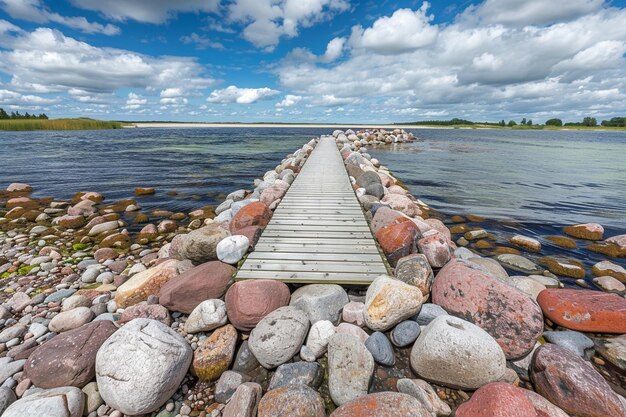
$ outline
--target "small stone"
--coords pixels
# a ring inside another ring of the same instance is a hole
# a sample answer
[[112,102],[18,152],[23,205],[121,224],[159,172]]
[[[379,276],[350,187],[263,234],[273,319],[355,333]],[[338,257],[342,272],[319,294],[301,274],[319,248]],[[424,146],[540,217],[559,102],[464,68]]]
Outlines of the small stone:
[[290,305],[298,308],[305,312],[310,320],[311,324],[321,320],[328,320],[334,324],[338,323],[341,316],[342,309],[349,301],[347,294],[341,286],[334,284],[311,284],[299,288],[291,294]]
[[421,254],[412,254],[398,260],[395,271],[395,278],[408,284],[413,285],[419,288],[424,296],[427,296],[430,292],[430,288],[434,277],[432,269],[425,255]]
[[315,321],[311,327],[306,342],[306,346],[314,356],[316,359],[322,356],[326,352],[328,343],[331,337],[336,333],[335,326],[328,320]]
[[262,398],[258,407],[258,417],[326,417],[324,402],[319,393],[306,385],[297,384],[282,387],[267,392]]
[[528,237],[520,235],[515,235],[509,240],[512,244],[527,250],[534,252],[539,252],[541,249],[541,244],[538,240]]
[[402,417],[432,417],[432,415],[422,404],[419,400],[409,395],[393,392],[380,392],[362,396],[344,404],[331,413],[330,417],[381,417],[385,416]]
[[426,303],[422,305],[419,314],[415,317],[415,321],[421,326],[426,326],[436,318],[440,316],[449,314],[442,308],[438,305],[430,303]]
[[227,312],[229,321],[238,329],[244,331],[250,331],[265,317],[270,313],[280,307],[288,305],[291,295],[288,286],[280,281],[261,279],[259,280],[241,281],[237,282],[229,288],[225,298]]
[[381,229],[376,232],[375,236],[382,249],[387,257],[389,263],[393,266],[397,265],[398,260],[412,253],[416,252],[416,239],[420,236],[420,232],[417,226],[412,221],[405,221],[400,223],[392,224]]
[[496,260],[502,264],[503,266],[512,270],[521,272],[529,274],[539,274],[543,271],[539,266],[530,260],[520,255],[512,254],[501,254],[496,256]]
[[391,340],[394,345],[398,347],[403,347],[407,346],[411,344],[416,340],[419,335],[421,330],[419,325],[417,322],[409,320],[410,321],[404,321],[395,326],[391,333]]
[[541,259],[541,263],[547,266],[550,272],[556,275],[569,277],[578,279],[582,279],[586,276],[586,272],[582,263],[578,261],[571,259],[560,258],[552,257],[545,257]]
[[370,383],[374,370],[374,361],[372,356],[363,343],[356,337],[350,335],[338,333],[331,338],[328,347],[328,385],[331,398],[335,404],[340,405],[344,404],[359,397],[367,395]]
[[446,402],[442,401],[430,384],[423,380],[417,379],[408,379],[405,378],[398,380],[397,385],[398,392],[409,395],[415,398],[431,413],[433,413],[437,416],[443,416],[447,417],[451,414],[451,410],[449,406]]
[[42,390],[25,396],[11,404],[1,416],[6,417],[45,416],[48,417],[80,417],[83,415],[84,403],[83,393],[80,389],[73,387],[60,387],[47,390]]
[[365,346],[371,354],[374,360],[378,363],[384,366],[393,366],[395,363],[395,357],[392,345],[384,333],[378,332],[373,332],[365,342]]
[[626,371],[626,334],[612,338],[595,338],[596,351],[606,360],[623,371]]
[[356,337],[360,339],[364,343],[368,339],[369,335],[362,328],[352,324],[348,323],[341,323],[335,327],[336,333],[348,334]]
[[603,239],[604,228],[600,225],[596,223],[587,223],[585,224],[580,224],[571,226],[567,226],[563,228],[563,232],[568,235],[576,238],[595,241]]
[[122,309],[146,300],[151,295],[158,295],[163,286],[179,274],[178,267],[178,260],[170,259],[154,267],[134,275],[127,281],[117,288],[115,299],[117,305]]
[[258,383],[248,382],[239,386],[222,412],[222,417],[253,417],[257,416],[257,408],[262,395],[262,388]]
[[155,304],[145,305],[141,304],[130,307],[124,310],[119,319],[118,323],[123,324],[127,323],[137,318],[146,318],[158,321],[168,326],[171,324],[171,318],[167,309],[161,305]]
[[442,267],[451,259],[452,251],[445,236],[438,232],[427,235],[417,241],[417,246],[420,252],[425,255],[431,267],[438,268]]
[[532,403],[523,390],[507,383],[501,382],[495,382],[484,386],[477,390],[469,401],[462,404],[455,413],[455,417],[482,417],[487,416],[500,417],[539,417]]
[[16,394],[9,388],[4,386],[0,386],[0,415],[14,402],[17,400]]
[[564,331],[545,331],[542,336],[549,342],[557,345],[572,352],[585,359],[589,360],[593,354],[594,342],[589,337],[579,332],[566,330]]
[[610,276],[614,278],[623,283],[626,283],[626,269],[621,266],[609,261],[601,261],[592,266],[592,274],[596,277],[606,276]]
[[373,281],[368,288],[366,295],[365,306],[366,304],[365,319],[366,323],[369,328],[376,331],[386,331],[401,321],[411,317],[418,313],[422,304],[423,300],[422,292],[419,288],[385,276],[380,276]]
[[244,340],[241,345],[236,355],[232,368],[232,370],[246,374],[251,372],[257,368],[261,366],[252,353],[249,348],[248,340]]
[[343,321],[360,327],[364,326],[365,322],[365,303],[359,302],[351,301],[343,307],[342,313],[342,317]]
[[49,331],[59,333],[77,328],[91,321],[96,316],[91,309],[87,307],[79,307],[68,311],[62,312],[53,317],[48,326]]
[[82,390],[86,396],[85,411],[87,414],[95,412],[104,402],[98,390],[97,383],[95,382],[89,382]]
[[222,300],[216,299],[202,301],[192,312],[185,323],[185,331],[188,333],[194,333],[210,331],[226,324],[228,321],[226,313],[226,305]]
[[320,365],[316,362],[296,362],[281,365],[277,368],[269,384],[268,391],[285,386],[300,384],[306,385],[312,388],[317,388],[322,383],[323,375]]
[[536,300],[539,294],[542,291],[546,289],[546,286],[534,279],[529,277],[523,276],[511,276],[508,282],[516,288],[526,294],[534,300]]
[[596,277],[592,280],[596,285],[605,291],[610,292],[622,293],[626,291],[626,286],[621,282],[611,276],[599,276],[601,277]]
[[202,342],[194,352],[192,366],[193,373],[203,380],[211,382],[217,380],[229,367],[234,357],[238,334],[235,328],[231,325],[226,325],[214,331],[209,338]]
[[227,403],[240,385],[251,380],[249,376],[240,373],[226,370],[220,377],[215,386],[215,401],[223,404]]

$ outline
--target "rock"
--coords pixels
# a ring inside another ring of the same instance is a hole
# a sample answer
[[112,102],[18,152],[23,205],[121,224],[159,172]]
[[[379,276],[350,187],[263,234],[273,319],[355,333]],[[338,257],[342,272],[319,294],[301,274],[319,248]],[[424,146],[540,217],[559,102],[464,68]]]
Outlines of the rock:
[[79,307],[72,310],[62,312],[53,317],[48,326],[49,330],[52,332],[60,333],[77,328],[91,321],[96,316],[91,309],[87,307]]
[[108,321],[100,321],[87,324],[54,337],[44,344],[35,349],[24,365],[24,376],[31,380],[33,384],[41,388],[54,388],[67,386],[84,387],[95,375],[95,367],[96,353],[105,340],[113,334],[117,329],[113,323]]
[[431,413],[423,406],[421,402],[412,396],[400,393],[390,392],[381,392],[362,396],[344,404],[331,413],[330,417],[380,417],[384,416],[403,417],[431,417]]
[[186,235],[181,235],[179,246],[176,251],[178,255],[177,259],[189,259],[196,265],[211,261],[217,260],[217,246],[219,242],[228,237],[230,233],[219,225],[219,223],[214,223],[207,226],[194,230]]
[[212,299],[201,302],[192,312],[185,323],[185,331],[188,333],[194,333],[210,331],[225,325],[228,321],[226,311],[226,305],[222,300],[216,299]]
[[0,358],[0,364],[3,366],[0,366],[0,381],[4,382],[19,372],[21,372],[25,363],[25,360],[20,360],[20,359],[12,361],[10,357]]
[[398,347],[403,347],[407,346],[411,344],[416,340],[419,335],[421,331],[420,327],[418,323],[414,321],[408,320],[409,321],[404,321],[395,326],[391,333],[391,337],[390,338],[393,344]]
[[335,327],[336,333],[348,334],[356,337],[361,340],[361,342],[365,343],[369,336],[362,328],[349,323],[341,323]]
[[401,212],[410,217],[413,217],[421,214],[421,212],[415,203],[408,197],[404,195],[396,194],[386,194],[381,200],[382,202],[387,204],[393,209]]
[[217,380],[229,367],[234,357],[238,334],[235,328],[231,325],[226,325],[215,330],[210,337],[200,343],[198,347],[194,352],[192,367],[193,373],[201,379],[209,382]]
[[514,245],[533,252],[539,252],[541,249],[541,244],[538,240],[528,237],[520,235],[514,235],[509,241]]
[[401,213],[390,208],[385,206],[378,208],[372,218],[371,225],[372,230],[375,234],[381,229],[390,225],[405,222],[410,220]]
[[117,288],[115,300],[119,308],[125,308],[146,300],[151,295],[158,295],[163,286],[179,274],[178,268],[179,260],[170,259],[151,268],[133,275],[130,279]]
[[567,226],[562,229],[564,233],[575,238],[595,241],[603,239],[604,228],[600,225],[596,223],[589,223],[585,224],[580,224],[571,226]]
[[14,402],[18,399],[13,391],[13,390],[7,387],[1,386],[0,389],[0,415]]
[[390,264],[394,267],[398,260],[416,251],[416,239],[420,234],[419,230],[415,224],[407,221],[402,223],[392,224],[381,229],[374,235],[384,252]]
[[297,384],[307,385],[312,388],[318,388],[323,379],[323,375],[321,367],[317,362],[296,362],[281,365],[277,368],[269,384],[268,391],[285,386]]
[[282,199],[286,192],[288,188],[274,185],[267,188],[262,191],[260,197],[260,202],[265,204],[269,207],[272,207],[272,204],[278,200]]
[[365,313],[365,320],[368,327],[373,330],[378,331],[386,331],[401,321],[413,316],[418,313],[422,304],[423,300],[422,292],[419,288],[385,276],[380,276],[371,283],[367,291],[365,304],[366,308]]
[[594,342],[588,337],[581,333],[574,331],[564,330],[566,331],[545,331],[543,335],[544,339],[549,342],[557,345],[563,348],[573,352],[579,356],[589,360],[593,354]]
[[409,395],[417,399],[426,408],[428,412],[437,416],[443,416],[447,417],[451,414],[451,410],[448,404],[441,400],[434,389],[426,381],[418,379],[405,379],[398,379],[397,386],[398,392]]
[[342,316],[343,321],[349,323],[362,327],[365,323],[365,304],[361,302],[357,302],[351,301],[343,307]]
[[91,236],[95,236],[100,234],[101,233],[117,229],[119,226],[117,219],[116,220],[112,221],[102,223],[95,225],[89,230],[88,235]]
[[506,367],[506,360],[503,351],[493,338],[485,331],[472,323],[450,316],[439,316],[423,329],[412,349],[410,359],[412,369],[420,376],[430,381],[452,387],[475,389],[488,383],[498,381],[504,375]]
[[244,340],[241,344],[235,358],[232,368],[233,371],[235,371],[247,374],[252,372],[261,366],[252,353],[249,348],[248,340]]
[[219,242],[216,249],[217,257],[220,261],[230,264],[236,264],[241,260],[248,250],[250,243],[247,237],[242,235],[235,235],[233,236],[227,237]]
[[548,400],[533,391],[527,390],[523,390],[527,397],[532,402],[534,407],[537,412],[539,417],[570,417],[565,412],[558,407],[549,402]]
[[563,327],[584,332],[609,333],[626,334],[626,300],[614,294],[610,294],[589,290],[565,289],[546,289],[540,293],[537,300],[545,315],[553,322]]
[[382,184],[381,180],[377,173],[372,171],[366,171],[361,175],[357,178],[356,182],[358,186],[365,189],[366,194],[371,195],[379,199],[384,196],[384,188]]
[[291,295],[288,286],[280,281],[270,280],[252,280],[237,282],[228,289],[225,299],[228,316],[229,321],[238,329],[242,331],[250,331],[265,317],[270,313],[280,307],[288,305]]
[[39,391],[25,396],[10,405],[2,416],[7,417],[43,416],[48,417],[80,417],[83,415],[84,399],[82,391],[75,387],[61,387],[52,389]]
[[417,323],[421,326],[426,326],[436,318],[442,315],[446,315],[448,314],[444,309],[439,306],[435,304],[430,303],[426,303],[422,305],[422,306],[418,315],[414,318]]
[[477,269],[487,274],[504,281],[504,282],[508,282],[509,276],[505,269],[501,266],[499,262],[491,258],[486,258],[477,256],[473,256],[468,259],[464,261],[466,265],[472,268]]
[[144,196],[151,195],[155,194],[156,190],[154,188],[148,187],[136,187],[134,191],[135,195],[138,196]]
[[118,321],[119,324],[124,324],[138,318],[144,318],[156,320],[168,326],[171,324],[171,318],[167,309],[160,305],[156,304],[148,305],[141,304],[132,306],[124,310]]
[[222,412],[222,417],[257,417],[257,412],[258,404],[261,399],[262,393],[262,389],[260,385],[256,383],[248,382],[239,386]]
[[469,401],[462,404],[455,413],[455,417],[539,417],[532,403],[523,390],[507,383],[501,382],[496,382],[485,385],[476,391]]
[[29,193],[34,189],[29,184],[23,183],[11,183],[5,190],[9,193]]
[[434,277],[432,269],[425,254],[411,254],[398,260],[395,270],[395,278],[408,284],[413,285],[419,288],[425,297],[429,294],[432,283]]
[[596,351],[605,359],[623,371],[626,371],[626,334],[612,338],[595,338]]
[[251,351],[262,366],[268,369],[274,368],[288,361],[299,352],[309,329],[309,321],[305,313],[295,307],[288,306],[278,308],[267,315],[260,321],[250,334],[249,343],[249,347]]
[[626,291],[626,286],[621,282],[611,276],[602,276],[598,277],[595,277],[592,282],[605,291],[610,292],[622,293]]
[[359,397],[367,395],[369,386],[374,370],[374,361],[372,356],[363,343],[356,337],[350,335],[338,333],[331,337],[328,347],[328,385],[331,397],[334,403],[338,405],[342,405]]
[[236,234],[237,230],[251,226],[259,226],[264,228],[270,220],[272,213],[268,206],[261,202],[253,202],[241,207],[233,217],[230,223],[230,229],[231,233]]
[[496,258],[503,266],[512,270],[521,272],[529,274],[541,274],[542,270],[539,266],[530,260],[520,255],[510,254],[501,254],[496,256]]
[[621,266],[609,261],[601,261],[592,266],[592,274],[596,277],[606,276],[610,276],[618,280],[623,283],[626,283],[626,269]]
[[140,318],[131,321],[111,336],[98,351],[96,358],[96,374],[98,386],[102,397],[108,405],[126,414],[135,415],[149,413],[159,408],[176,392],[189,368],[192,358],[192,351],[188,343],[173,330],[158,321]]
[[541,259],[541,263],[548,267],[549,271],[556,275],[569,277],[573,278],[582,279],[586,276],[584,266],[581,262],[571,259],[558,259],[554,257],[545,257]]
[[241,373],[227,370],[220,377],[215,386],[215,401],[223,404],[227,403],[240,385],[246,382],[250,381],[250,377]]
[[89,382],[82,390],[84,394],[85,392],[86,400],[84,412],[86,414],[95,412],[104,402],[101,397],[96,382]]
[[530,278],[540,283],[548,288],[559,288],[561,285],[559,280],[553,277],[550,277],[542,275],[529,275],[528,278]]
[[92,303],[91,299],[83,295],[75,294],[63,300],[62,305],[62,311],[68,311],[74,309],[78,307],[91,307]]
[[250,226],[243,228],[237,230],[237,235],[241,235],[246,237],[249,242],[249,248],[250,250],[254,248],[257,242],[260,237],[263,230],[260,226]]
[[349,302],[348,296],[344,289],[339,285],[333,284],[312,284],[298,288],[291,296],[289,305],[296,307],[305,312],[310,320],[311,324],[321,320],[328,320],[334,324],[338,324],[343,307]]
[[526,355],[533,347],[536,341],[543,331],[543,316],[537,304],[525,294],[493,277],[471,268],[458,261],[451,261],[438,272],[431,290],[432,301],[444,308],[448,313],[465,319],[481,327],[494,337],[503,350],[508,359],[515,359]]
[[378,332],[373,332],[365,342],[365,346],[372,356],[375,361],[381,365],[389,367],[395,365],[395,357],[392,345],[384,333]]
[[217,261],[212,261],[197,266],[186,271],[163,285],[158,294],[160,303],[171,311],[178,311],[189,315],[202,301],[221,298],[225,294],[232,277],[237,270],[230,265]]
[[21,324],[17,324],[3,330],[0,334],[0,343],[5,343],[13,339],[23,337],[26,333],[29,328]]
[[78,229],[86,224],[85,218],[81,215],[66,215],[54,218],[53,224],[57,224],[61,227],[67,229]]
[[275,389],[267,392],[262,398],[258,407],[258,417],[324,417],[326,416],[324,403],[319,393],[306,385],[296,384]]
[[332,322],[325,320],[320,320],[312,324],[306,341],[306,346],[316,358],[323,356],[327,349],[327,346],[330,339],[336,332],[335,327]]
[[552,344],[548,344],[538,348],[533,357],[531,373],[531,379],[537,392],[548,400],[568,413],[583,417],[602,417],[611,416],[622,417],[626,415],[624,406],[603,377],[590,364],[579,357],[574,353]]
[[534,300],[536,300],[540,292],[547,288],[546,286],[536,280],[529,277],[523,276],[513,276],[509,278],[509,283],[519,290],[526,294]]
[[448,243],[446,238],[442,234],[437,232],[423,237],[417,241],[417,246],[420,252],[425,255],[430,265],[435,268],[442,268],[451,258],[452,254],[452,250]]

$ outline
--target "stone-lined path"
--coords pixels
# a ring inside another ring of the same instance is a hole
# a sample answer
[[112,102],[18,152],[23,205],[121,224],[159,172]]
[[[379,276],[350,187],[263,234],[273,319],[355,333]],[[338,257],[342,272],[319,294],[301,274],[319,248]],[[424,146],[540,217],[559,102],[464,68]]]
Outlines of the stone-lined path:
[[236,280],[267,278],[296,283],[319,283],[368,284],[378,276],[388,272],[348,177],[343,161],[332,136],[322,137],[294,182],[282,200],[256,246],[237,273]]

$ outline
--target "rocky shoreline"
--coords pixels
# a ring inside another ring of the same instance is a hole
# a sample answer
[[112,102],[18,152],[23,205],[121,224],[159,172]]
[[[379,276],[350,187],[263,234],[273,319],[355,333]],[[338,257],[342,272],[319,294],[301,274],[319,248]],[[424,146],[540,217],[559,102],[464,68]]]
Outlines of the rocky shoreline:
[[[320,416],[555,416],[626,417],[626,302],[624,295],[625,269],[607,260],[594,265],[593,273],[603,291],[562,288],[559,277],[581,279],[580,264],[549,258],[540,266],[521,254],[541,252],[540,242],[521,235],[510,240],[513,250],[486,258],[462,246],[488,238],[486,230],[464,228],[459,218],[445,225],[431,208],[411,194],[391,172],[367,153],[366,147],[414,140],[411,134],[399,129],[332,132],[374,235],[395,275],[378,277],[369,287],[344,287],[332,284],[296,286],[268,279],[232,283],[239,261],[250,251],[317,142],[312,139],[255,182],[253,191],[234,190],[219,207],[204,207],[189,213],[144,213],[132,198],[108,204],[98,192],[78,193],[71,202],[29,198],[31,186],[14,183],[0,196],[0,416],[9,417],[32,415],[61,416]],[[626,257],[626,234],[605,239],[601,225],[587,224],[569,227],[563,232],[576,239],[587,240],[608,257]],[[129,224],[146,224],[136,235],[128,231]],[[141,188],[135,194],[148,196],[156,190]],[[508,276],[511,270],[524,274]]]

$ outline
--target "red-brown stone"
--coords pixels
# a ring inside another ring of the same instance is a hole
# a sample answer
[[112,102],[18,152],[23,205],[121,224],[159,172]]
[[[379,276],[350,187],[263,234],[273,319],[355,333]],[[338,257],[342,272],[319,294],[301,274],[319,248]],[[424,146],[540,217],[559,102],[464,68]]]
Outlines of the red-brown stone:
[[407,221],[399,223],[391,224],[379,230],[375,235],[377,240],[387,257],[390,264],[394,267],[399,259],[416,251],[416,239],[420,234],[418,227],[412,221]]
[[289,288],[283,282],[272,280],[263,279],[261,280],[242,281],[236,283],[229,288],[225,297],[226,307],[229,321],[238,329],[244,331],[252,330],[265,316],[280,307],[289,305],[290,295]]
[[531,351],[543,331],[543,316],[540,308],[530,297],[513,287],[504,283],[497,279],[478,270],[474,269],[459,261],[452,260],[442,268],[436,276],[431,289],[431,296],[434,303],[440,305],[449,313],[471,322],[482,328],[495,338],[503,350],[507,359],[515,359],[524,356]]
[[237,230],[237,235],[242,235],[247,237],[249,242],[249,249],[253,249],[261,235],[263,228],[259,226],[249,226]]
[[171,319],[168,310],[163,306],[158,304],[146,305],[141,304],[132,306],[124,310],[118,322],[120,324],[124,324],[136,318],[146,318],[159,321],[168,326],[171,324]]
[[626,299],[617,295],[592,290],[560,289],[555,288],[543,290],[539,295],[537,300],[545,315],[555,323],[566,328],[586,332],[616,333],[621,334],[626,333]]
[[381,392],[363,396],[355,399],[343,405],[335,410],[329,417],[378,417],[387,416],[400,417],[430,417],[431,413],[424,407],[420,401],[410,395],[393,392]]
[[462,404],[455,413],[455,417],[537,417],[538,415],[532,403],[523,390],[507,383],[501,382],[496,382],[485,385],[477,390],[472,396],[470,400]]
[[11,209],[17,207],[21,207],[25,209],[31,209],[36,208],[40,205],[38,202],[27,197],[16,197],[8,200],[6,204],[6,209]]
[[568,413],[581,417],[626,417],[626,410],[620,400],[600,373],[595,370],[592,365],[570,351],[553,344],[547,344],[538,348],[533,356],[530,372],[530,377],[537,392],[548,400]]
[[374,233],[376,233],[381,229],[392,224],[401,223],[401,222],[410,221],[410,219],[406,217],[401,213],[390,208],[386,207],[379,207],[376,211],[371,222],[371,226]]
[[444,235],[439,232],[436,232],[418,240],[417,245],[421,253],[425,255],[432,268],[442,268],[451,258],[452,254],[452,250],[448,243],[448,241]]
[[233,218],[230,223],[230,230],[232,234],[236,234],[239,229],[251,226],[259,226],[264,228],[270,220],[272,213],[268,206],[261,202],[254,202],[242,207]]
[[222,297],[226,291],[228,285],[236,269],[230,265],[217,261],[212,261],[197,266],[188,270],[176,277],[172,279],[161,287],[159,294],[159,303],[172,311],[177,311],[189,314],[203,301]]

